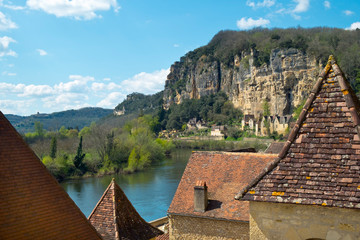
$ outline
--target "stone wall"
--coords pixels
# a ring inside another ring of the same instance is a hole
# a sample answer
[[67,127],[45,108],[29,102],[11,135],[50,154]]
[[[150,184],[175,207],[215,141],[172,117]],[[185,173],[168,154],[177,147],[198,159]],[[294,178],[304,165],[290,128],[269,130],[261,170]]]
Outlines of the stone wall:
[[182,62],[177,62],[171,66],[170,71],[165,84],[164,97],[164,108],[168,108],[173,103],[179,104],[185,99],[191,98],[198,99],[203,96],[223,91],[228,95],[230,101],[245,114],[254,115],[257,119],[263,113],[263,101],[269,101],[271,115],[277,115],[281,116],[292,113],[293,109],[306,99],[318,75],[321,68],[315,58],[308,56],[300,51],[295,49],[273,49],[269,57],[270,62],[259,67],[253,66],[253,55],[235,56],[233,67],[213,60],[208,60],[205,55],[195,62],[189,58],[184,58]]
[[170,240],[183,239],[216,240],[214,239],[224,240],[237,239],[244,240],[249,239],[249,223],[245,222],[230,221],[222,220],[218,220],[206,218],[184,216],[170,215],[169,218],[169,232]]
[[330,240],[355,240],[360,239],[360,209],[349,209],[330,207],[277,203],[254,202],[250,202],[250,239],[257,240],[289,240],[323,239]]

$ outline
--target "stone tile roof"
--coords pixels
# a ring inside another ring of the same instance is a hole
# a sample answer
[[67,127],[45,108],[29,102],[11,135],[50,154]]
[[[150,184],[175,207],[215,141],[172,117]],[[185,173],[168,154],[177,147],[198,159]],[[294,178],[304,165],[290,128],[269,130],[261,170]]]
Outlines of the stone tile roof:
[[[249,221],[248,202],[241,202],[234,200],[234,196],[239,190],[247,185],[253,178],[259,174],[262,169],[276,158],[276,155],[253,153],[207,152],[193,152],[190,158],[168,211],[168,214],[173,214],[187,216],[203,217],[220,219],[244,221]],[[205,181],[207,186],[209,203],[206,212],[194,212],[194,187],[197,181]]]
[[0,239],[101,239],[99,235],[87,220],[80,210],[57,182],[50,174],[45,167],[12,126],[0,111]]
[[273,154],[277,154],[281,151],[285,144],[285,142],[272,142],[269,147],[265,150],[265,153]]
[[116,183],[114,178],[88,218],[90,222],[101,235],[104,240],[117,240],[121,239],[136,240],[146,240],[154,238],[159,235],[163,234],[163,232],[147,223],[138,213],[119,186]]
[[287,142],[273,165],[263,171],[251,184],[240,191],[236,198],[245,200],[258,201],[306,204],[313,204],[325,206],[352,208],[360,208],[360,148],[359,127],[360,123],[359,112],[359,104],[358,100],[337,64],[331,56],[324,70],[320,75],[305,105],[295,126],[290,134]]

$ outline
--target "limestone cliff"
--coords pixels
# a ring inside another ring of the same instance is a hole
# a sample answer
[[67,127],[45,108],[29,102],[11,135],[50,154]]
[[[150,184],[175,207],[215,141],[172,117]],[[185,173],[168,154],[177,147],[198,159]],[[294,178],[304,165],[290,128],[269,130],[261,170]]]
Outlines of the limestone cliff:
[[255,66],[254,61],[257,53],[253,51],[247,54],[243,53],[234,56],[233,61],[230,66],[208,56],[204,55],[195,61],[188,57],[183,57],[180,62],[175,62],[171,67],[170,73],[167,78],[165,85],[164,96],[164,107],[167,108],[174,103],[179,104],[183,99],[192,98],[198,99],[203,96],[222,91],[226,93],[234,106],[240,108],[244,114],[253,114],[258,118],[262,113],[263,109],[262,105],[265,100],[269,102],[271,114],[276,114],[282,116],[291,113],[294,107],[300,104],[302,100],[306,98],[321,68],[315,58],[310,56],[297,49],[291,48],[289,49],[273,49],[270,54],[268,63],[265,63],[258,67]]

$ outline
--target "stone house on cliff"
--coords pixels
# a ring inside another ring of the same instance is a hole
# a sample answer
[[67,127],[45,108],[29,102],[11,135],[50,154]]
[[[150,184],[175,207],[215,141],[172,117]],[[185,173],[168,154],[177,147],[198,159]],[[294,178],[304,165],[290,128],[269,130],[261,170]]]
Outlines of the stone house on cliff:
[[[289,115],[282,116],[275,115],[273,116],[262,117],[260,124],[260,129],[258,132],[263,136],[268,135],[267,131],[269,130],[270,132],[271,133],[276,131],[278,134],[282,134],[285,135],[288,128],[289,128],[292,117],[293,116]],[[269,128],[268,130],[266,124],[268,124]]]
[[[285,135],[290,125],[290,120],[291,122],[292,117],[291,115],[287,115],[281,116],[277,115],[262,117],[261,118],[257,120],[254,115],[244,115],[244,117],[242,121],[242,130],[246,130],[246,128],[247,128],[252,131],[257,136],[264,136],[268,135],[268,134],[276,131],[278,134],[282,134]],[[267,126],[268,123],[268,128]]]
[[113,179],[88,218],[89,221],[94,227],[104,240],[116,240],[120,239],[135,240],[145,240],[154,239],[158,236],[163,235],[163,232],[147,223],[138,213],[114,179]]
[[16,240],[51,239],[101,239],[101,237],[87,220],[80,210],[45,167],[0,111],[0,239],[12,239]]
[[266,165],[274,160],[277,155],[253,153],[208,152],[193,152],[190,158],[168,211],[169,225],[169,239],[249,239],[249,211],[247,202],[235,201],[234,196],[240,188],[245,187]]
[[336,62],[331,56],[325,68],[320,75],[295,125],[290,134],[287,142],[272,165],[267,168],[253,181],[239,192],[236,198],[241,200],[250,201],[250,239],[344,239],[351,240],[360,239],[360,120],[360,107],[359,102]]

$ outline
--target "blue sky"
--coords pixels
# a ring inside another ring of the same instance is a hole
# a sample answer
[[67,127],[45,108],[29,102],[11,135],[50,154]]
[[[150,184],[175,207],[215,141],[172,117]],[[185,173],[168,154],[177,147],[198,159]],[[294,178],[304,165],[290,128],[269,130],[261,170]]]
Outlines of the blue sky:
[[30,115],[38,112],[47,113],[90,106],[113,108],[124,99],[126,95],[135,91],[148,94],[162,90],[171,64],[189,51],[208,43],[215,34],[221,30],[246,30],[256,27],[277,28],[300,27],[304,28],[322,26],[350,29],[360,28],[360,2],[356,0],[347,1],[299,0],[282,1],[278,0],[227,0],[223,1],[199,0],[195,1],[123,0],[0,0],[0,112],[22,115]]

